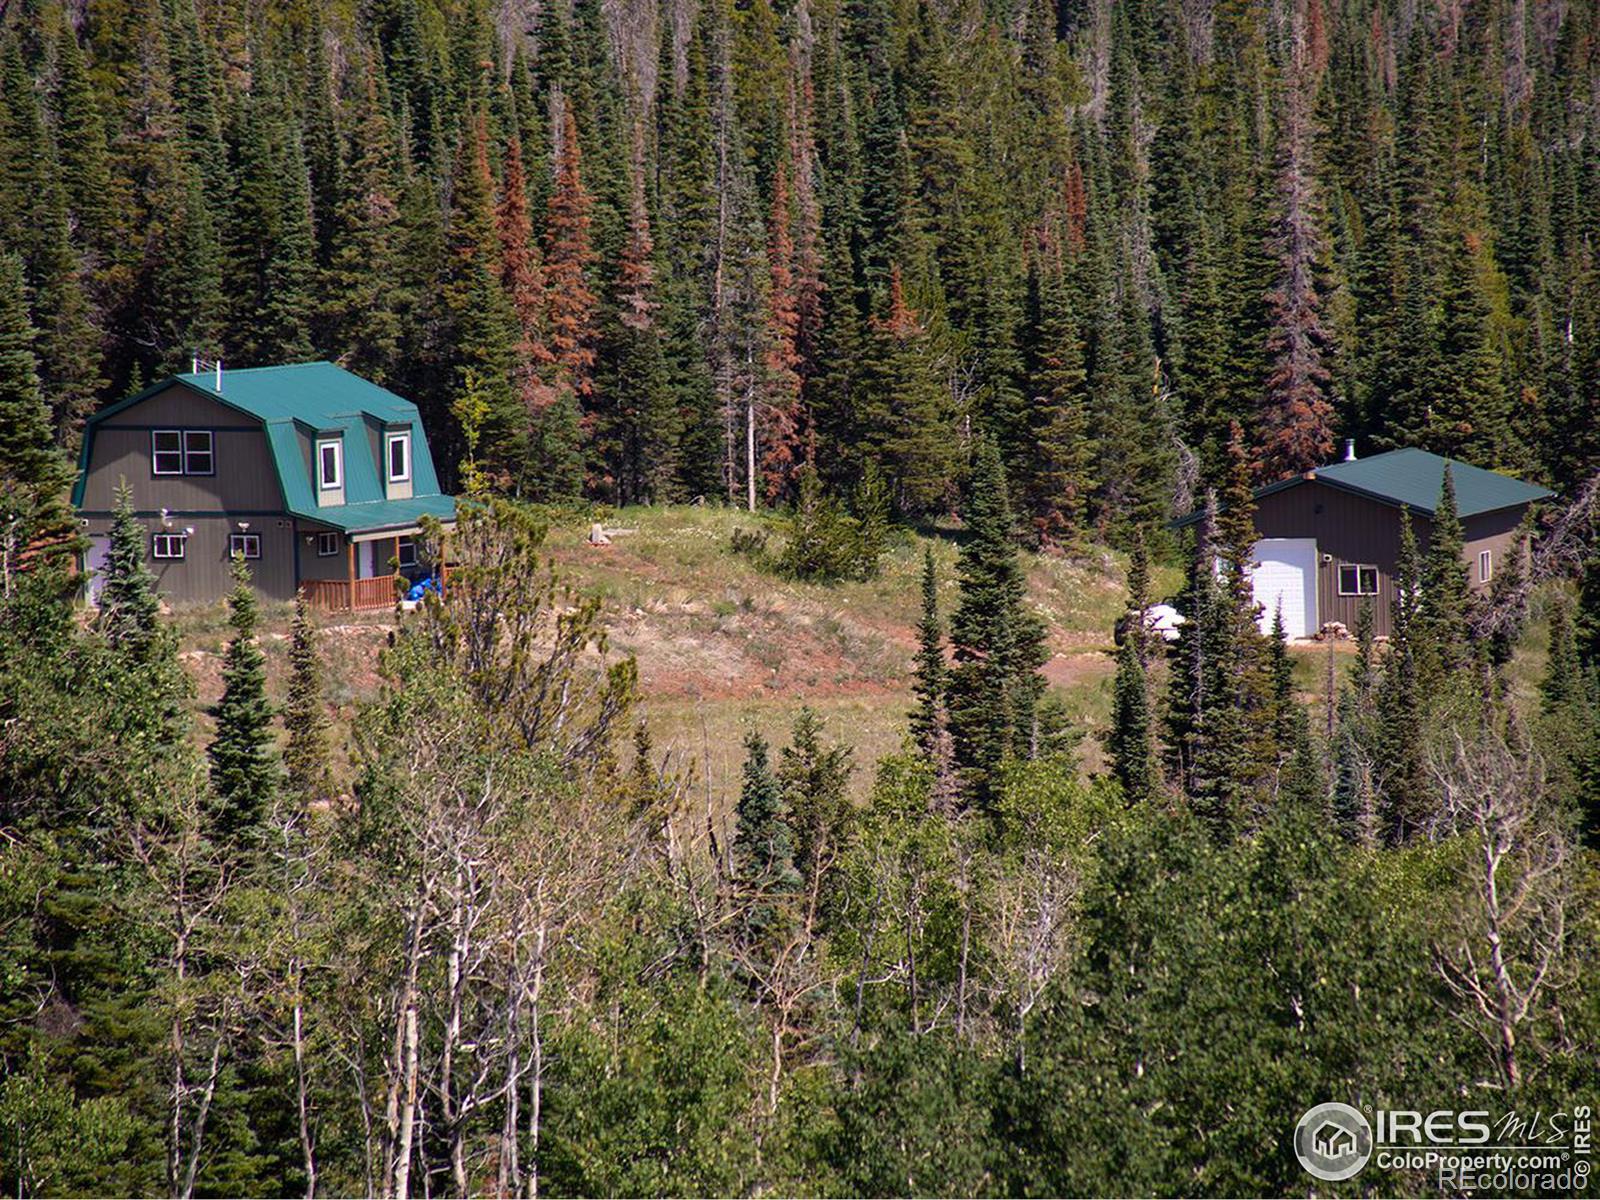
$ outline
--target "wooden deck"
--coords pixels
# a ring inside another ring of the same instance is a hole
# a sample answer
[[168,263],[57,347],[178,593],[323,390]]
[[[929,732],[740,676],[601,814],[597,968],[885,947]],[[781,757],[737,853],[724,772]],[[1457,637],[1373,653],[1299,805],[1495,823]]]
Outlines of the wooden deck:
[[396,581],[402,577],[392,574],[353,580],[305,580],[301,585],[312,607],[328,611],[364,611],[392,608],[396,601]]

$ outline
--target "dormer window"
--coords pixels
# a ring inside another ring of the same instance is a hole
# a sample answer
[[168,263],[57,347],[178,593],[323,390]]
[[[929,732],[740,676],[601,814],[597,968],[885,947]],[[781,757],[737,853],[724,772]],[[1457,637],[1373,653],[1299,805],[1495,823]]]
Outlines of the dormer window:
[[386,452],[387,478],[389,483],[405,482],[411,480],[411,435],[409,431],[388,433],[385,438]]
[[322,491],[333,491],[343,489],[342,454],[342,440],[335,438],[318,440],[317,445],[317,455],[319,486]]

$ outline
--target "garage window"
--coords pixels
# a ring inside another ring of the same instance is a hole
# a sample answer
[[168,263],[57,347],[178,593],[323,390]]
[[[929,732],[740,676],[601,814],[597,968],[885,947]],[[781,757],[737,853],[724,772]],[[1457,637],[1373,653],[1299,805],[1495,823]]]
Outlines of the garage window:
[[229,558],[240,557],[249,560],[258,560],[261,556],[261,538],[259,534],[245,533],[229,534]]
[[1379,591],[1379,581],[1378,569],[1375,565],[1341,564],[1338,569],[1338,594],[1342,596],[1376,596]]

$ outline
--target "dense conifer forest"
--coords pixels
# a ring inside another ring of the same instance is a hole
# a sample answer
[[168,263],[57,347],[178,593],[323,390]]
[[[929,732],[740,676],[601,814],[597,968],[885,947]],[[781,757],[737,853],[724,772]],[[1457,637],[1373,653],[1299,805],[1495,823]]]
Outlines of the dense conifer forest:
[[[1600,5],[1593,0],[219,0],[0,0],[0,1186],[15,1195],[1118,1194],[1434,1194],[1429,1172],[1374,1163],[1346,1185],[1310,1181],[1290,1139],[1310,1105],[1561,1113],[1594,1103],[1600,1025],[1600,541]],[[417,403],[458,519],[455,583],[401,619],[381,656],[382,694],[333,711],[318,614],[296,608],[285,694],[270,694],[248,564],[236,563],[219,702],[204,711],[150,569],[135,491],[120,495],[97,609],[79,604],[70,487],[84,417],[203,357],[242,367],[329,358]],[[903,747],[873,763],[808,710],[779,744],[749,734],[736,806],[716,812],[689,761],[661,753],[640,713],[637,664],[609,649],[601,599],[566,586],[545,553],[549,524],[614,507],[698,502],[772,514],[729,548],[781,579],[866,577],[907,528],[959,540],[953,594],[928,554]],[[1327,669],[1314,722],[1282,627],[1261,633],[1250,587],[1252,487],[1336,459],[1346,437],[1366,452],[1413,445],[1553,488],[1487,592],[1469,587],[1450,473],[1425,543],[1405,524],[1389,637],[1375,639],[1370,607]],[[1126,563],[1126,616],[1099,772],[1044,677],[1046,625],[1027,597],[1024,564],[1035,553]],[[1183,566],[1184,633],[1170,648],[1144,624],[1157,565]]]

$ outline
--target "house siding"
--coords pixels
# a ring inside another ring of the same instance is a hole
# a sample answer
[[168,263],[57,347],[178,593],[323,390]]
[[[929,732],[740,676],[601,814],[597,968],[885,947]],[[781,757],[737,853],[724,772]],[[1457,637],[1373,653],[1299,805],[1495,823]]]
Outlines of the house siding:
[[[236,517],[220,516],[175,518],[166,526],[157,515],[139,518],[145,529],[144,544],[148,565],[165,600],[176,605],[214,603],[231,590],[229,535],[239,531]],[[249,532],[261,535],[261,558],[249,562],[255,588],[266,600],[291,601],[295,592],[295,543],[293,522],[283,517],[249,518]],[[181,532],[192,527],[184,560],[166,560],[149,557],[152,534],[160,532]],[[111,519],[106,517],[87,517],[85,532],[92,537],[109,534]]]
[[[283,496],[263,429],[257,420],[183,388],[174,386],[109,418],[95,427],[81,505],[86,515],[111,511],[120,479],[127,479],[136,509],[153,511],[165,507],[174,512],[195,513],[275,514],[284,511]],[[151,434],[157,428],[204,429],[213,431],[214,474],[207,476],[158,476],[153,473]]]
[[[346,581],[349,577],[349,540],[341,532],[338,537],[339,549],[334,556],[322,557],[317,552],[316,535],[324,530],[301,523],[298,527],[297,545],[300,558],[300,579],[305,580],[325,580]],[[308,535],[313,539],[309,545],[305,540]]]
[[[1376,636],[1388,636],[1391,631],[1391,607],[1396,598],[1395,580],[1400,544],[1401,513],[1396,507],[1311,481],[1258,498],[1254,521],[1260,538],[1316,538],[1318,555],[1317,582],[1318,622],[1338,621],[1354,632],[1363,600],[1371,599]],[[1473,588],[1478,588],[1477,560],[1480,549],[1492,550],[1494,571],[1500,570],[1526,509],[1526,505],[1471,517],[1463,521],[1464,558]],[[1375,565],[1379,571],[1379,593],[1371,598],[1338,595],[1338,577],[1340,565]],[[1425,552],[1431,538],[1432,522],[1427,516],[1412,513],[1413,530],[1421,550]]]

